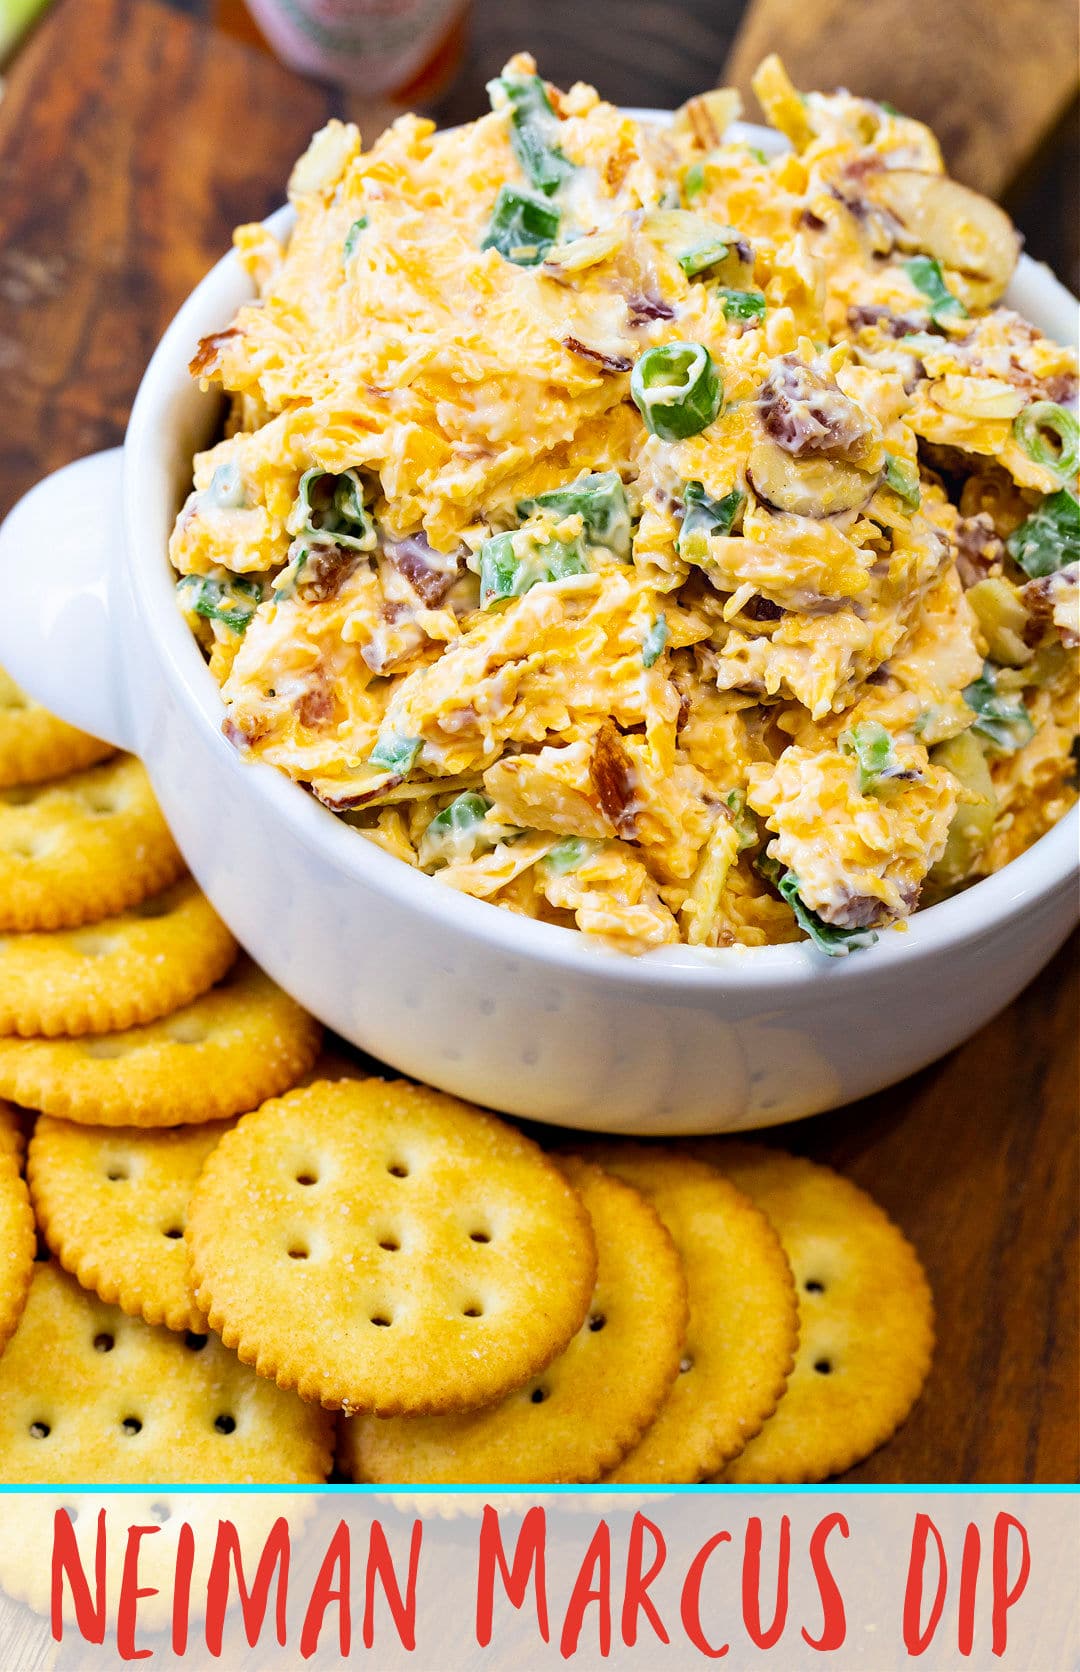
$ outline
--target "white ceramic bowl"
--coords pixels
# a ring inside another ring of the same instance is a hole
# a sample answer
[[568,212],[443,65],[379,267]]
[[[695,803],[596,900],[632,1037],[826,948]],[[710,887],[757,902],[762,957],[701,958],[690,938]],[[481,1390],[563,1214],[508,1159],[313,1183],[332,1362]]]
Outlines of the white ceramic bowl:
[[[527,920],[453,891],[384,854],[271,767],[246,764],[222,735],[220,693],[175,605],[166,539],[189,482],[192,453],[206,443],[221,406],[194,386],[185,368],[198,338],[224,326],[251,291],[231,253],[197,287],[167,331],[141,383],[123,448],[79,461],[42,482],[14,508],[0,534],[0,661],[26,690],[65,718],[140,755],[190,869],[237,937],[281,985],[335,1030],[395,1068],[485,1105],[558,1124],[641,1134],[719,1131],[760,1126],[811,1114],[880,1089],[940,1056],[982,1026],[1028,982],[1062,943],[1076,918],[1077,810],[1005,870],[911,920],[906,932],[887,932],[872,950],[830,961],[807,944],[717,951],[670,947],[637,959],[604,951],[582,934]],[[1046,269],[1022,258],[1008,299],[1050,335],[1066,341],[1075,330],[1077,303]],[[776,148],[776,135],[753,128],[752,142]]]

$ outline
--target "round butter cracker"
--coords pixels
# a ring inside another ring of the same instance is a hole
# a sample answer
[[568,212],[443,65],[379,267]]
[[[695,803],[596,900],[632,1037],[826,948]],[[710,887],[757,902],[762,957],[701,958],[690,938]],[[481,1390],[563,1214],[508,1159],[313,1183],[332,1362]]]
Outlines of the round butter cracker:
[[36,1245],[35,1226],[26,1184],[20,1173],[21,1149],[13,1142],[0,1149],[0,1354],[16,1328],[24,1306],[33,1271]]
[[28,1137],[28,1130],[32,1130],[34,1117],[27,1111],[19,1109],[7,1101],[0,1099],[0,1154],[13,1154],[20,1164],[26,1148]]
[[662,1405],[679,1371],[687,1323],[686,1285],[679,1256],[657,1215],[633,1188],[597,1168],[568,1157],[562,1166],[590,1215],[597,1244],[597,1277],[588,1315],[564,1353],[504,1400],[469,1413],[391,1418],[360,1416],[343,1423],[338,1452],[345,1470],[357,1481],[444,1484],[476,1482],[592,1482],[611,1469],[640,1437]]
[[114,753],[111,746],[70,726],[27,697],[4,670],[0,667],[0,789],[37,782],[80,770],[104,760]]
[[224,1119],[253,1108],[297,1083],[316,1059],[321,1037],[320,1025],[247,959],[240,959],[222,983],[165,1019],[121,1031],[68,1040],[0,1038],[0,1096],[59,1117],[92,1125],[158,1127]]
[[934,1344],[933,1301],[919,1258],[898,1228],[865,1192],[826,1166],[762,1146],[718,1139],[692,1141],[693,1153],[707,1156],[771,1218],[795,1273],[800,1315],[800,1341],[794,1370],[776,1413],[720,1478],[726,1481],[763,1484],[816,1482],[844,1472],[888,1440],[902,1423],[919,1396],[929,1370]]
[[501,1397],[547,1366],[568,1344],[585,1319],[596,1276],[596,1245],[586,1210],[556,1166],[531,1141],[497,1118],[449,1096],[407,1082],[343,1080],[313,1084],[262,1106],[226,1134],[207,1161],[190,1204],[186,1231],[197,1303],[226,1343],[262,1374],[330,1407],[389,1416],[476,1407]]
[[150,1324],[199,1333],[207,1328],[191,1292],[183,1234],[189,1200],[204,1162],[230,1123],[217,1122],[160,1130],[82,1126],[45,1115],[39,1118],[28,1152],[27,1175],[36,1217],[45,1241],[66,1269],[103,1300]]
[[695,1482],[713,1473],[744,1447],[776,1408],[793,1364],[797,1335],[797,1312],[791,1271],[772,1227],[751,1201],[711,1167],[672,1149],[629,1143],[601,1142],[588,1145],[584,1154],[640,1191],[666,1226],[683,1261],[689,1296],[689,1325],[680,1374],[652,1426],[607,1478],[618,1483],[679,1484]]
[[237,944],[191,877],[185,877],[161,894],[142,901],[119,916],[76,929],[33,932],[0,937],[0,1034],[55,1037],[111,1032],[155,1020],[191,1002],[223,977],[236,957]]
[[36,786],[0,790],[0,932],[72,928],[115,915],[175,882],[185,866],[154,798],[145,770],[134,757],[122,756],[99,766]]
[[331,1431],[325,1415],[252,1373],[212,1337],[185,1337],[132,1318],[78,1287],[75,1281],[50,1261],[37,1264],[21,1320],[0,1361],[0,1480],[3,1484],[310,1483],[324,1480],[331,1461]]

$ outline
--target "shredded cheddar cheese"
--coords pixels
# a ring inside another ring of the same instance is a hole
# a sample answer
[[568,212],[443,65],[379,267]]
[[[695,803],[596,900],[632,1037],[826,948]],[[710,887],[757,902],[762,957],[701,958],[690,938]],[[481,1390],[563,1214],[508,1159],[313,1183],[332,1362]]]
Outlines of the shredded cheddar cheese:
[[224,438],[200,456],[170,544],[180,601],[221,685],[227,736],[251,758],[274,764],[398,859],[480,899],[638,951],[673,942],[760,945],[810,935],[824,952],[847,952],[943,892],[1008,862],[1072,803],[1078,639],[1075,358],[1001,303],[1019,244],[1003,212],[948,179],[928,129],[868,99],[796,93],[775,58],[758,73],[758,97],[791,146],[771,159],[721,132],[738,107],[730,93],[692,100],[668,130],[636,122],[582,84],[560,93],[521,54],[491,86],[492,113],[449,133],[403,116],[366,151],[355,128],[334,121],[316,136],[291,177],[295,228],[282,246],[261,225],[239,228],[235,242],[258,294],[195,353],[192,373],[232,397]]

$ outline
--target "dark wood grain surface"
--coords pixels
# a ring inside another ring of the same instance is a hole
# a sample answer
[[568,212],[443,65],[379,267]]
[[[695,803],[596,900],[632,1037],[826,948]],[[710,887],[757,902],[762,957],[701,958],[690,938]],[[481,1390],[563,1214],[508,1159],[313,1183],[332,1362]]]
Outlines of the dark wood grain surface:
[[[18,55],[0,110],[0,512],[45,471],[89,450],[118,442],[146,359],[170,314],[225,245],[234,222],[260,216],[279,201],[291,162],[334,105],[336,95],[295,78],[268,58],[148,0],[63,0]],[[938,1303],[939,1345],[928,1392],[901,1434],[850,1477],[865,1481],[1071,1482],[1078,1474],[1077,1111],[1078,977],[1075,939],[1023,996],[968,1046],[890,1092],[786,1131],[791,1147],[841,1167],[879,1199],[915,1241],[927,1265]],[[626,58],[639,82],[618,95],[671,101],[682,86],[657,31],[654,67]],[[723,55],[724,41],[705,30],[700,49],[703,64]],[[500,29],[493,63],[513,44]],[[585,67],[554,63],[555,75]]]

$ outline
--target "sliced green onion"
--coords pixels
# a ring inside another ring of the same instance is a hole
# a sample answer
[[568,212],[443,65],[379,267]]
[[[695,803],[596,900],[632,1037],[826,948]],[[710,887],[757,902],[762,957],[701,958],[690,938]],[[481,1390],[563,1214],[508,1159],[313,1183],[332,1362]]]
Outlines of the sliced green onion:
[[843,929],[830,924],[804,903],[799,892],[800,884],[795,872],[787,871],[768,855],[764,854],[754,863],[760,874],[774,886],[791,908],[799,925],[817,948],[830,957],[845,956],[851,952],[872,946],[879,939],[874,929]]
[[768,166],[769,159],[765,151],[758,147],[754,146],[747,146],[746,148],[753,159],[761,165]]
[[640,217],[640,230],[691,278],[718,267],[723,269],[715,275],[719,281],[734,285],[750,277],[754,262],[753,250],[736,229],[707,214],[678,208],[672,210],[658,209],[645,211]]
[[766,302],[764,296],[759,292],[720,288],[718,294],[726,319],[759,320],[763,318],[766,312]]
[[745,496],[739,489],[734,489],[720,500],[714,500],[707,494],[700,482],[692,481],[687,483],[684,492],[684,513],[676,544],[677,553],[685,562],[702,563],[708,557],[708,539],[713,536],[726,536],[730,533],[745,502]]
[[1039,578],[1053,573],[1080,559],[1080,502],[1071,494],[1064,489],[1045,497],[1032,515],[1011,534],[1006,543],[1009,553],[1030,578]]
[[[1018,442],[1028,456],[1037,464],[1052,471],[1062,483],[1070,482],[1076,475],[1078,467],[1078,444],[1080,440],[1080,425],[1073,413],[1063,406],[1047,401],[1036,401],[1024,408],[1014,421],[1014,433]],[[1047,440],[1047,432],[1056,439],[1056,443]]]
[[518,502],[517,514],[524,519],[538,510],[545,510],[561,518],[580,514],[590,542],[607,547],[620,557],[627,557],[630,547],[631,521],[626,491],[617,471],[587,474],[564,486]]
[[547,196],[554,194],[575,168],[560,150],[555,140],[559,126],[541,77],[533,75],[523,76],[501,76],[487,85],[494,106],[494,93],[497,88],[505,95],[510,107],[510,137],[514,155],[530,183]]
[[1000,670],[987,660],[980,678],[962,689],[963,700],[976,714],[972,730],[986,741],[997,754],[1011,754],[1026,745],[1034,735],[1035,728],[1024,704],[1018,699],[1012,700],[997,690],[997,680]]
[[557,875],[563,875],[576,870],[596,851],[600,844],[593,839],[570,836],[562,839],[549,850],[544,859],[544,864]]
[[688,202],[692,202],[704,191],[706,184],[704,163],[699,162],[691,165],[686,171],[683,178],[683,196]]
[[657,616],[646,635],[642,647],[642,662],[646,669],[652,668],[662,653],[669,639],[669,630],[666,617],[662,614]]
[[677,256],[678,264],[688,278],[692,278],[714,267],[724,260],[730,250],[730,242],[718,238],[685,251]]
[[853,757],[857,764],[859,794],[884,793],[897,779],[908,779],[917,775],[903,767],[895,754],[892,736],[885,727],[874,721],[858,723],[839,737],[839,748],[842,753]]
[[481,245],[482,249],[494,248],[506,259],[517,265],[530,266],[542,261],[554,244],[558,233],[560,214],[547,202],[503,185],[499,191],[488,230]]
[[902,118],[902,114],[894,104],[887,100],[877,100],[880,109],[890,116],[896,118]]
[[737,851],[741,852],[756,845],[759,839],[759,832],[756,817],[746,806],[745,790],[735,788],[723,799],[732,816],[732,822],[737,833],[738,843]]
[[343,243],[342,254],[343,264],[347,264],[354,253],[361,232],[367,228],[369,221],[365,214],[353,221],[347,232]]
[[[483,610],[503,600],[521,597],[539,583],[559,580],[588,572],[588,565],[578,543],[553,540],[541,545],[507,531],[492,537],[480,548],[480,605]],[[515,539],[527,547],[521,555],[515,545]]]
[[966,306],[947,287],[940,264],[935,258],[924,255],[917,255],[905,261],[903,265],[912,283],[928,299],[931,318],[937,321],[943,318],[968,318]]
[[486,832],[481,829],[492,803],[488,797],[477,792],[464,792],[433,818],[423,833],[418,850],[419,863],[424,867],[435,868],[473,858],[478,847],[494,846],[499,838],[499,830]]
[[355,469],[336,474],[314,468],[304,473],[300,480],[298,495],[289,516],[287,526],[295,535],[326,536],[332,544],[348,549],[366,552],[374,550],[378,542],[374,521],[364,506],[364,489]]
[[245,508],[247,502],[243,481],[239,466],[235,461],[230,461],[217,467],[203,496],[207,504],[218,509],[228,510]]
[[917,509],[921,501],[921,492],[918,471],[916,467],[892,453],[886,453],[885,466],[885,479],[888,486],[897,496],[913,509]]
[[369,764],[405,776],[411,771],[424,741],[418,737],[407,737],[391,732],[384,737],[380,736],[369,757]]
[[721,384],[708,351],[702,344],[691,342],[677,342],[647,350],[636,363],[631,379],[631,393],[648,430],[664,441],[673,442],[697,434],[714,421],[720,409],[722,398]]
[[243,634],[254,615],[262,598],[262,587],[259,582],[240,576],[219,579],[211,576],[187,575],[180,580],[176,589],[185,606],[202,618],[220,622],[235,632]]

